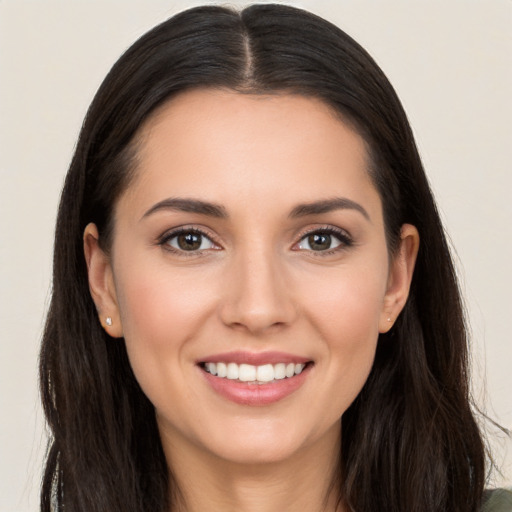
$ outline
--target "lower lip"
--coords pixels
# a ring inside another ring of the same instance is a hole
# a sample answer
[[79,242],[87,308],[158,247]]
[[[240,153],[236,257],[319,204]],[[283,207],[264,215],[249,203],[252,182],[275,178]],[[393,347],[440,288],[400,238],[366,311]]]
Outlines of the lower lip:
[[242,405],[259,406],[263,406],[277,402],[292,394],[302,386],[306,379],[309,373],[311,365],[308,364],[300,374],[293,377],[278,380],[265,384],[251,384],[225,378],[216,377],[202,369],[200,369],[206,380],[213,389],[217,393],[231,401]]

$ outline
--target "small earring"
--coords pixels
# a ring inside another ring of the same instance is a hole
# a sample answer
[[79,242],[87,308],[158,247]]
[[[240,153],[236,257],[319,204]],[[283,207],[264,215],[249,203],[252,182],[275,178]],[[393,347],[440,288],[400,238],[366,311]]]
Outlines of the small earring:
[[387,320],[389,322],[393,321],[392,320],[391,317],[388,317]]
[[112,326],[112,319],[111,317],[107,317],[105,321],[107,326]]

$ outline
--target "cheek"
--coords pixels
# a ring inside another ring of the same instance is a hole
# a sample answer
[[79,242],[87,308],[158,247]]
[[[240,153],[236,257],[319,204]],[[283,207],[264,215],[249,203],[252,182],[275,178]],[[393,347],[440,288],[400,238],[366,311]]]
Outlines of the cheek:
[[359,339],[362,343],[368,334],[378,334],[378,328],[380,316],[383,307],[387,280],[387,269],[383,268],[364,268],[341,269],[336,272],[326,272],[324,276],[316,276],[315,285],[303,290],[302,295],[307,298],[307,308],[319,330],[324,331],[328,339],[339,338],[340,342],[352,343]]
[[[124,337],[131,365],[139,382],[148,395],[153,394],[149,388],[153,382],[166,381],[176,375],[176,365],[181,366],[193,344],[193,340],[201,329],[205,327],[213,307],[216,294],[212,288],[203,286],[207,277],[178,270],[170,271],[166,265],[140,263],[136,265],[119,265],[119,271],[116,275],[116,290]],[[136,268],[137,272],[128,270]]]
[[379,333],[379,321],[383,304],[387,273],[366,271],[367,272],[339,272],[336,279],[326,280],[323,287],[317,286],[309,294],[307,312],[308,321],[320,335],[323,342],[323,347],[328,353],[328,358],[319,358],[323,366],[318,368],[326,378],[326,385],[331,389],[326,406],[330,406],[334,419],[340,416],[349,406],[361,390],[370,372],[374,359]]
[[207,278],[201,271],[190,272],[186,270],[170,269],[164,264],[160,265],[135,265],[136,271],[128,272],[121,270],[119,277],[116,281],[116,289],[125,337],[144,340],[152,333],[151,339],[145,341],[152,343],[167,340],[165,344],[172,342],[173,334],[178,332],[186,336],[188,329],[201,320],[202,316],[209,310],[215,297],[213,287],[205,287],[204,283]]

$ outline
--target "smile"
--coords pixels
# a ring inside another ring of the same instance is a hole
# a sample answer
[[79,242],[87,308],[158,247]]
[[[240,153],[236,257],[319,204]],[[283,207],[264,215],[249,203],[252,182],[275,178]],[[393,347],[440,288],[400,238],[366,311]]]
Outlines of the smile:
[[252,384],[259,384],[261,385],[271,383],[278,380],[287,379],[295,376],[301,374],[306,365],[302,363],[288,363],[266,364],[257,366],[249,364],[239,364],[232,362],[227,363],[223,362],[207,362],[202,364],[203,369],[210,374],[217,377]]
[[202,361],[198,361],[197,365],[210,388],[214,393],[231,402],[246,406],[266,406],[280,401],[297,392],[304,384],[312,372],[314,362],[303,357],[279,352],[252,353],[248,352],[232,352],[207,356]]

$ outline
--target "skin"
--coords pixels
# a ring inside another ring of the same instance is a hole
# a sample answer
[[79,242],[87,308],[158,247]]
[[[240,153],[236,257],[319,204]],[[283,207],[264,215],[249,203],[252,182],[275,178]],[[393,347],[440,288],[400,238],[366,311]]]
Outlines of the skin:
[[[403,225],[399,251],[390,259],[385,239],[381,200],[367,173],[367,155],[363,139],[318,100],[291,95],[257,96],[217,90],[200,90],[182,94],[165,105],[141,127],[138,173],[116,206],[113,244],[109,256],[99,248],[97,227],[89,223],[84,234],[84,248],[89,271],[90,288],[102,323],[111,336],[124,338],[136,378],[155,407],[161,438],[168,462],[181,490],[180,510],[195,511],[210,509],[238,511],[336,510],[336,496],[328,493],[338,461],[342,415],[363,387],[372,366],[379,334],[390,329],[407,298],[419,242],[415,227]],[[307,358],[312,364],[303,385],[289,396],[266,406],[241,405],[222,397],[209,386],[197,362],[208,355],[236,350],[253,352],[280,351]],[[223,208],[226,218],[168,208],[150,209],[168,197],[209,201]],[[303,216],[289,216],[296,206],[335,198],[345,198],[357,205]],[[200,251],[180,251],[177,239],[163,236],[180,226],[205,232]],[[342,232],[331,237],[332,248],[314,250],[307,233],[329,228]],[[105,317],[112,317],[112,326],[105,325]]]

